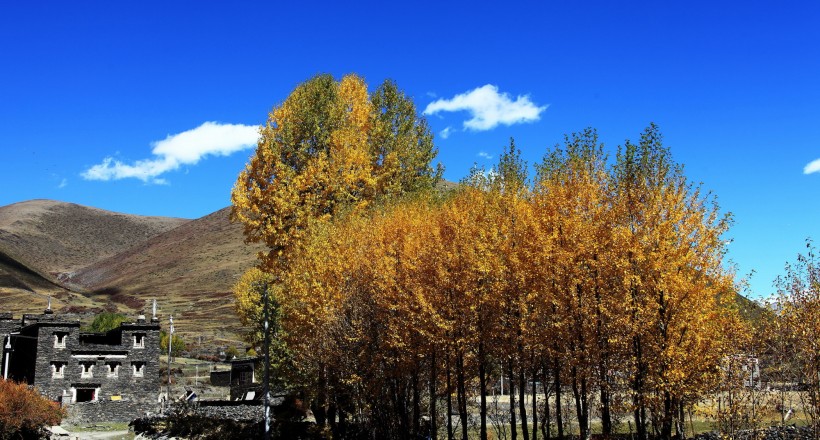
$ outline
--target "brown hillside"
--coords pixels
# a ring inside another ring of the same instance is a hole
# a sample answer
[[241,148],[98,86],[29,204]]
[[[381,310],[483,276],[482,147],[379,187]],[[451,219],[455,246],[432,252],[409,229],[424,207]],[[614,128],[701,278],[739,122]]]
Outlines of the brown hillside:
[[77,305],[89,308],[95,307],[89,300],[81,295],[71,292],[54,284],[0,252],[0,297],[2,297],[2,311],[9,311],[18,316],[24,313],[38,313],[47,307],[48,297],[52,297],[52,307],[58,310],[70,305]]
[[194,334],[210,334],[220,339],[236,339],[239,325],[233,311],[231,288],[241,274],[256,263],[256,254],[262,247],[244,245],[241,225],[231,224],[228,217],[230,208],[226,208],[192,221],[148,240],[119,254],[93,264],[77,273],[72,281],[97,294],[91,297],[100,302],[110,300],[120,305],[137,309],[148,299],[157,297],[163,316],[172,313],[179,332]]
[[[74,272],[104,258],[115,255],[154,236],[172,229],[189,221],[184,219],[130,215],[116,213],[69,203],[47,200],[33,200],[0,207],[0,253],[5,255],[7,261],[14,261],[40,275],[43,279],[74,289],[71,280]],[[6,284],[11,284],[10,274]]]

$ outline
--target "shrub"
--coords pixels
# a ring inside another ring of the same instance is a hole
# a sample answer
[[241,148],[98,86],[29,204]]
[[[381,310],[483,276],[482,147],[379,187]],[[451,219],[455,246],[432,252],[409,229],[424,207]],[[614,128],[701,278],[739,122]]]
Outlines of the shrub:
[[39,438],[43,435],[44,427],[58,425],[65,415],[64,410],[55,402],[50,401],[31,388],[24,384],[0,379],[0,439],[4,440],[15,438]]
[[103,312],[96,315],[92,323],[88,326],[82,328],[81,330],[90,332],[105,333],[120,326],[121,323],[127,320],[126,316],[118,313],[107,312]]

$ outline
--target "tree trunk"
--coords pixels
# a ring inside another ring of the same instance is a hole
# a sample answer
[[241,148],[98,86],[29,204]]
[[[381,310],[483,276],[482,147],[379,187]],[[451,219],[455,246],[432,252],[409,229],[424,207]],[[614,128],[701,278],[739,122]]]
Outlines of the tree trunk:
[[564,435],[563,430],[563,420],[562,411],[561,392],[560,371],[560,367],[556,358],[554,361],[554,381],[556,400],[556,420],[557,434],[559,439],[563,439]]
[[600,391],[601,407],[602,431],[603,436],[610,436],[612,433],[612,423],[610,407],[610,397],[608,389],[606,385],[602,383]]
[[572,387],[576,409],[576,414],[579,426],[580,438],[584,440],[588,439],[590,434],[589,429],[588,406],[588,402],[586,394],[586,379],[582,377],[579,380],[578,376],[577,367],[572,367]]
[[327,385],[326,370],[324,365],[320,365],[318,370],[318,393],[315,405],[314,406],[313,411],[317,425],[322,426],[326,425],[327,419]]
[[454,435],[452,423],[452,415],[453,411],[452,402],[452,390],[451,375],[450,354],[448,353],[446,357],[446,397],[447,411],[446,415],[447,419],[447,436],[448,440],[454,440]]
[[[537,399],[537,387],[536,387],[538,375],[538,371],[536,367],[533,367],[532,376],[532,415],[533,423],[532,440],[538,440],[538,422]],[[535,365],[535,357],[533,354],[532,359],[533,365]]]
[[430,366],[429,391],[429,405],[430,427],[429,438],[432,440],[437,440],[437,422],[436,399],[436,381],[437,377],[436,370],[436,353],[434,349],[431,353]]
[[458,396],[459,412],[462,434],[462,440],[468,440],[468,429],[467,425],[468,417],[466,399],[467,401],[465,382],[463,353],[459,353],[457,360],[457,380]]
[[548,370],[549,372],[549,363],[547,360],[542,367],[542,382],[544,391],[545,403],[545,409],[544,418],[542,424],[542,432],[545,440],[550,440],[551,436],[551,419],[549,398],[551,393],[549,390],[551,386],[550,384]]
[[487,402],[486,398],[487,394],[486,383],[486,364],[484,348],[484,343],[481,341],[478,348],[479,368],[480,405],[480,440],[488,440],[487,425]]
[[[519,395],[519,405],[522,430],[522,436],[523,440],[529,440],[528,425],[526,407],[526,393],[527,383],[525,379],[523,362],[519,367],[518,373]],[[519,350],[519,354],[522,355],[521,350]]]
[[644,393],[643,386],[644,376],[645,372],[642,357],[642,349],[640,336],[633,337],[633,349],[636,359],[636,370],[632,386],[633,390],[634,419],[636,427],[636,431],[638,440],[647,440],[646,412],[643,394]]
[[393,398],[394,413],[396,414],[398,425],[398,437],[404,439],[409,438],[407,407],[406,399],[404,395],[405,393],[401,384],[400,385],[396,379],[390,381],[392,400]]
[[516,412],[515,397],[513,381],[513,361],[512,357],[510,357],[507,364],[507,369],[508,377],[510,378],[509,383],[510,409],[511,439],[513,440],[517,440],[517,431],[516,427],[517,423],[516,418]]
[[412,430],[411,432],[413,437],[418,437],[420,434],[421,406],[421,402],[419,384],[419,376],[418,369],[414,369],[411,379],[412,381],[412,403],[413,407],[412,424]]
[[664,392],[664,398],[663,407],[664,409],[661,427],[661,439],[671,439],[672,432],[673,418],[673,411],[675,410],[675,406],[669,393],[670,392]]

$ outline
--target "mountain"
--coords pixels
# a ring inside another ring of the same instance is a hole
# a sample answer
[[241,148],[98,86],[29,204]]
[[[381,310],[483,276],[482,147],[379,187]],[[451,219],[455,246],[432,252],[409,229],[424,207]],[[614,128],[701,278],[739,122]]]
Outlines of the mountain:
[[172,229],[189,221],[184,219],[140,216],[116,213],[69,203],[47,200],[33,200],[0,207],[0,252],[48,281],[59,285],[70,279],[74,272],[100,259],[115,255],[149,238]]
[[208,336],[227,341],[237,341],[240,328],[232,310],[231,287],[244,270],[254,265],[256,254],[262,247],[244,245],[241,225],[230,224],[228,207],[196,220],[121,214],[69,203],[46,200],[35,200],[0,207],[0,295],[3,299],[2,311],[13,311],[17,317],[22,313],[36,313],[44,309],[50,296],[54,310],[87,311],[116,310],[132,316],[142,310],[150,313],[150,300],[156,298],[162,319],[173,313],[178,332]]
[[96,262],[77,272],[71,281],[92,292],[100,301],[106,297],[121,305],[139,308],[140,302],[150,298],[157,298],[161,311],[171,313],[183,332],[189,324],[199,331],[230,339],[239,328],[233,313],[231,288],[242,273],[256,263],[256,254],[264,247],[244,245],[243,226],[229,222],[230,208],[225,208],[151,238],[119,254]]

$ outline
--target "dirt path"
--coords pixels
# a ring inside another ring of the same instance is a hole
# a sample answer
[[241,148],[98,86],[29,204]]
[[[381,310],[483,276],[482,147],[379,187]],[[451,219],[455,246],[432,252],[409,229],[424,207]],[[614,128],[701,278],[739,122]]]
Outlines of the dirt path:
[[120,431],[89,432],[72,432],[66,437],[60,437],[72,440],[130,440],[134,439],[134,434],[125,429]]

